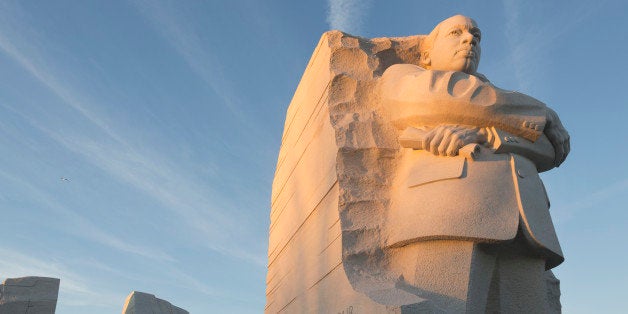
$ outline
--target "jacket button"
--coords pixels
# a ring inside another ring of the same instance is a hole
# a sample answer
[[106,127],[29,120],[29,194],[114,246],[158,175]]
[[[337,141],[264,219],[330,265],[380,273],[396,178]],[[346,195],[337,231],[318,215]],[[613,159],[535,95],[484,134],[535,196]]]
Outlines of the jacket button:
[[516,169],[518,170],[516,171],[518,176],[521,178],[524,178],[525,176],[521,170],[520,169]]

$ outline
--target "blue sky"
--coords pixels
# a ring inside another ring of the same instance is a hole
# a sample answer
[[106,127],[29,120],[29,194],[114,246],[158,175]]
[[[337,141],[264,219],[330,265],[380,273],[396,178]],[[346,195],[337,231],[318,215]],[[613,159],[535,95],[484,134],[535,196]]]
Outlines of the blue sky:
[[133,289],[152,293],[194,313],[260,313],[264,307],[267,238],[271,184],[287,107],[321,33],[334,28],[367,37],[402,36],[427,33],[443,18],[459,13],[476,18],[483,32],[481,71],[498,86],[530,94],[557,110],[572,137],[572,153],[561,167],[543,175],[552,204],[551,210],[567,261],[554,271],[561,280],[563,309],[567,313],[622,312],[628,273],[628,210],[624,196],[628,195],[628,138],[626,134],[628,46],[625,18],[628,6],[621,1],[353,1],[0,1],[0,229],[0,278],[36,275],[62,278],[57,313],[120,313],[126,295]]

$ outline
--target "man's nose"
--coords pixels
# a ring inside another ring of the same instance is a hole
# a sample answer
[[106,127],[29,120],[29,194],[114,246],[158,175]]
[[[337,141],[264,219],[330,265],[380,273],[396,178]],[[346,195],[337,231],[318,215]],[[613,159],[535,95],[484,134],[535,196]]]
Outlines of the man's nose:
[[469,32],[464,32],[461,37],[461,39],[462,43],[469,44],[473,45],[473,46],[477,45],[477,39],[474,35]]

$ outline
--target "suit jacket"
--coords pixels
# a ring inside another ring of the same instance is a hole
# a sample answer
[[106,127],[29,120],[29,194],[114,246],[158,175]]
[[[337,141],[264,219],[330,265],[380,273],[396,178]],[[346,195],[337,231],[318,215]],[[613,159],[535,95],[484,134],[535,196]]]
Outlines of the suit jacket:
[[491,128],[493,146],[489,148],[473,144],[460,151],[461,155],[455,157],[437,156],[422,150],[404,149],[391,193],[391,204],[386,223],[386,244],[392,247],[405,245],[415,241],[434,239],[458,239],[479,242],[496,242],[514,239],[520,226],[529,244],[545,257],[548,270],[564,260],[549,212],[549,201],[538,172],[553,168],[554,149],[542,132],[545,122],[545,105],[534,98],[519,93],[500,90],[483,77],[473,76],[458,72],[429,71],[413,65],[397,65],[387,69],[382,78],[382,100],[394,124],[401,129],[416,126],[435,126],[441,124],[462,124]]

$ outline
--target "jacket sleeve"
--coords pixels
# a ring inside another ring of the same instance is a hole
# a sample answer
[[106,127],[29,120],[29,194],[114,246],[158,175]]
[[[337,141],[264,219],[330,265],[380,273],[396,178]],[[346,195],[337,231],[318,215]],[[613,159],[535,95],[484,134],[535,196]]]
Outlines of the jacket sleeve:
[[534,142],[542,135],[546,122],[546,105],[529,96],[516,92],[508,91],[497,88],[481,76],[470,75],[460,72],[427,70],[411,64],[398,64],[392,66],[385,71],[380,81],[380,92],[382,104],[394,125],[402,130],[409,126],[434,126],[442,124],[461,124],[479,127],[496,127]]

